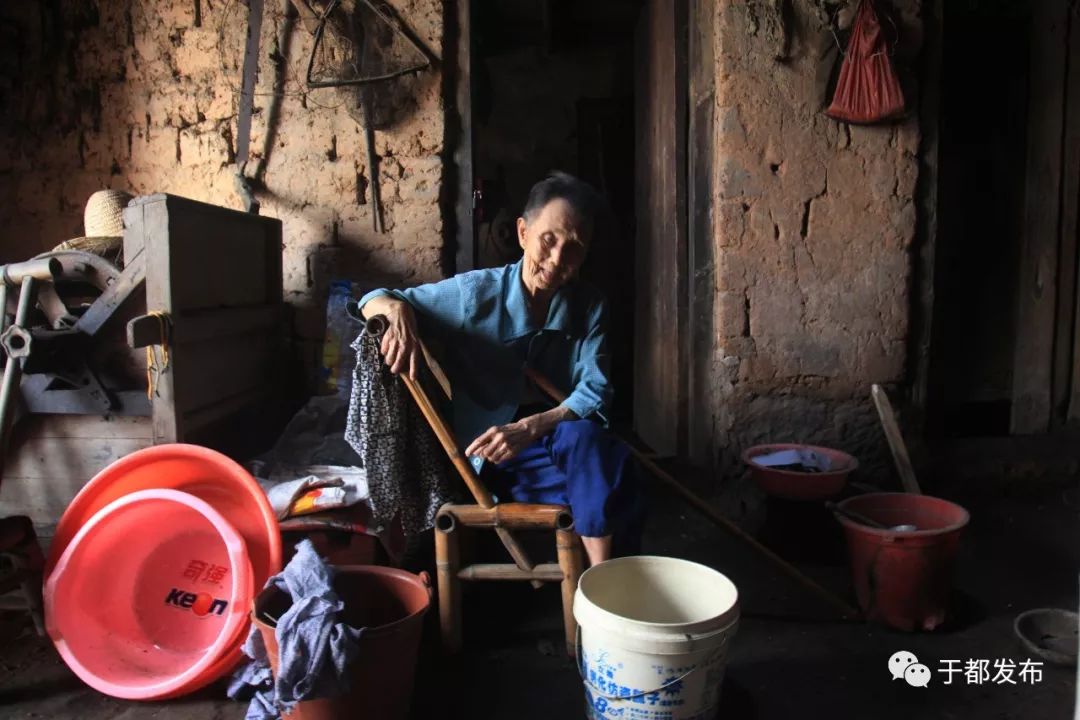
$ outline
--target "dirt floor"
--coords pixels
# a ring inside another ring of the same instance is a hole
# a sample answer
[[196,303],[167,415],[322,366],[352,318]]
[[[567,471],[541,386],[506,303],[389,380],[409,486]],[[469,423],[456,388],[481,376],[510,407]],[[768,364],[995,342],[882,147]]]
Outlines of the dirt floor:
[[[973,518],[963,540],[950,622],[934,633],[907,634],[868,624],[837,622],[814,598],[768,568],[756,555],[659,489],[652,489],[652,512],[644,550],[649,553],[683,557],[717,567],[735,581],[741,593],[742,619],[732,649],[723,689],[721,718],[859,717],[880,719],[1033,718],[1050,720],[1072,718],[1076,671],[1044,664],[1038,683],[969,683],[959,674],[946,686],[941,668],[944,660],[1024,660],[1029,656],[1013,636],[1012,619],[1021,611],[1035,607],[1077,608],[1080,553],[1077,541],[1078,500],[1075,481],[1031,485],[1023,492],[997,489],[980,493],[935,491],[968,507]],[[483,584],[466,592],[466,652],[454,662],[444,662],[437,653],[435,615],[430,615],[418,669],[413,718],[571,718],[583,716],[583,695],[573,662],[564,656],[557,585],[537,591],[516,584]],[[225,700],[220,685],[179,701],[143,704],[115,701],[86,688],[62,665],[49,644],[38,639],[19,614],[0,614],[0,718],[40,718],[200,720],[244,717],[245,706]],[[846,594],[849,585],[840,532],[831,517],[815,506],[769,502],[749,517],[759,536],[826,586]],[[886,661],[899,649],[912,652],[933,671],[930,686],[920,689],[892,679]]]

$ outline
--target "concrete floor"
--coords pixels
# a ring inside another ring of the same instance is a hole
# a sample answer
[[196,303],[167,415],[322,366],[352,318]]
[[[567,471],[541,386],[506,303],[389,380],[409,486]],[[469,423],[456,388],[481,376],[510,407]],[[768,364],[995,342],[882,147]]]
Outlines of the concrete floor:
[[[1037,606],[1077,608],[1078,514],[1075,481],[1064,483],[1041,482],[1025,492],[936,493],[963,503],[973,514],[958,562],[952,621],[934,633],[906,634],[873,625],[837,622],[808,594],[768,568],[757,556],[660,490],[655,490],[645,552],[683,557],[712,565],[729,575],[740,588],[743,616],[731,653],[722,696],[721,718],[852,717],[886,719],[1031,718],[1053,720],[1073,717],[1075,671],[1046,665],[1038,685],[967,685],[959,675],[949,687],[937,671],[943,659],[1026,659],[1012,632],[1012,620],[1019,612]],[[583,693],[573,663],[563,656],[557,586],[534,591],[522,585],[473,585],[466,595],[466,653],[453,663],[442,662],[436,651],[434,613],[430,614],[418,670],[413,718],[581,718]],[[141,704],[117,701],[87,689],[64,667],[48,644],[36,638],[20,615],[0,614],[0,718],[40,718],[200,720],[243,718],[245,707],[225,700],[219,685],[177,701]],[[794,506],[771,502],[748,518],[760,537],[827,587],[846,593],[848,581],[839,531],[830,517],[814,506]],[[891,680],[885,663],[898,650],[912,651],[935,672],[929,688],[917,688]]]

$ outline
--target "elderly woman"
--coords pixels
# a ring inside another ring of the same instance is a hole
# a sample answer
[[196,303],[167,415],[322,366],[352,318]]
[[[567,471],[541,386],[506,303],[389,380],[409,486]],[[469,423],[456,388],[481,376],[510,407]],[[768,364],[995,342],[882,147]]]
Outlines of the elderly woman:
[[[446,280],[401,291],[375,290],[358,302],[365,317],[384,315],[390,323],[380,347],[389,369],[414,376],[421,357],[418,337],[437,339],[445,349],[443,364],[453,389],[453,427],[477,472],[486,461],[498,467],[497,493],[507,493],[516,501],[566,504],[570,507],[591,565],[612,557],[612,533],[633,531],[640,509],[628,448],[609,435],[601,425],[612,397],[605,340],[606,308],[602,295],[577,278],[592,237],[597,199],[592,187],[573,177],[559,172],[533,186],[516,228],[524,256],[516,264],[461,274]],[[568,395],[559,406],[546,410],[525,375],[526,367],[535,369]]]

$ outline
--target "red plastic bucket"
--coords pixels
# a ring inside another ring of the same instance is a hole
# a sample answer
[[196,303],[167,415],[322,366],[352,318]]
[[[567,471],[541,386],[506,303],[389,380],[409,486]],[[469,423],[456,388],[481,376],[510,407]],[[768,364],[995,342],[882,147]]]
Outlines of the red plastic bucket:
[[[430,604],[431,588],[426,572],[419,576],[397,569],[375,566],[335,566],[334,588],[344,602],[343,621],[351,626],[365,629],[361,636],[359,655],[350,667],[350,690],[345,696],[299,702],[285,717],[289,720],[344,720],[361,717],[365,720],[405,720],[409,715],[417,656],[423,625],[423,618]],[[254,600],[252,618],[264,641],[273,673],[277,674],[279,649],[273,625],[267,623],[268,617],[280,618],[290,605],[292,600],[275,586],[262,591]]]
[[188,691],[229,648],[232,641],[246,623],[246,609],[253,594],[251,571],[244,542],[227,520],[207,503],[185,492],[152,489],[132,493],[107,505],[82,526],[59,559],[43,590],[47,630],[64,662],[86,683],[103,693],[119,698],[150,700]]
[[889,527],[906,524],[916,525],[915,531],[896,531],[872,528],[837,514],[846,536],[856,597],[868,619],[877,620],[897,629],[908,631],[919,629],[932,630],[944,622],[952,583],[952,568],[962,529],[969,522],[969,513],[959,505],[935,497],[901,493],[874,493],[849,498],[839,504],[841,508],[855,512]]

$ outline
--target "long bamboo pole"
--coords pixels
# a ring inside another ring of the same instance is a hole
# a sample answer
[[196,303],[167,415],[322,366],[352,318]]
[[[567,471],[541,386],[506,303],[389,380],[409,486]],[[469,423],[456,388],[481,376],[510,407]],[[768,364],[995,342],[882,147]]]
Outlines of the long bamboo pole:
[[[858,611],[849,604],[821,586],[789,563],[778,556],[719,513],[701,497],[691,491],[647,457],[632,444],[616,433],[642,465],[667,486],[710,520],[747,544],[768,560],[777,568],[831,606],[845,618],[853,618],[858,616]],[[567,397],[551,381],[531,368],[526,368],[526,376],[554,400],[561,403]]]

